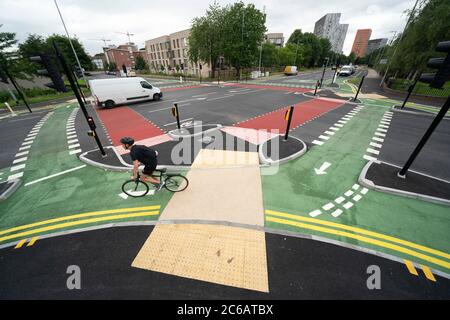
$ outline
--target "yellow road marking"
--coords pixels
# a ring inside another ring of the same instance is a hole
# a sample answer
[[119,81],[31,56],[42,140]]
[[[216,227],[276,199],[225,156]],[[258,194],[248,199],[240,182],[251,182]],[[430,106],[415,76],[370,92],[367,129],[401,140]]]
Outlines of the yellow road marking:
[[51,231],[64,228],[69,227],[85,224],[87,224],[104,221],[116,220],[130,218],[150,216],[158,215],[160,211],[151,211],[147,212],[143,212],[127,214],[116,215],[89,219],[75,221],[58,224],[40,228],[22,232],[2,237],[0,237],[0,242],[7,240],[18,238],[44,232]]
[[15,249],[19,249],[20,248],[26,243],[27,239],[24,239],[20,241],[15,247]]
[[381,239],[400,244],[429,253],[446,258],[446,259],[450,259],[450,254],[434,249],[430,248],[414,243],[404,240],[400,239],[390,236],[354,227],[340,224],[323,220],[306,217],[299,216],[291,214],[283,213],[270,210],[266,210],[266,214],[287,218],[295,220],[308,222],[316,224],[319,224],[350,231]]
[[443,267],[450,270],[450,263],[433,257],[428,256],[400,246],[386,242],[350,233],[343,231],[303,223],[287,220],[270,217],[266,217],[267,221],[273,222],[281,224],[294,226],[297,227],[335,235],[355,239],[359,241],[382,247],[416,257],[423,260]]
[[133,212],[138,211],[156,210],[160,209],[160,205],[152,206],[130,208],[126,208],[109,210],[97,211],[73,215],[61,217],[29,224],[16,227],[0,231],[0,235],[17,231],[34,227],[52,223],[57,222],[74,219],[108,214],[113,213]]
[[410,273],[416,276],[418,276],[418,273],[412,262],[408,260],[404,260],[404,262],[407,268]]
[[33,237],[31,240],[27,245],[27,247],[33,246],[35,243],[39,238],[39,236],[35,236],[37,237]]
[[431,281],[436,282],[436,280],[433,274],[430,269],[426,266],[421,265],[421,267],[427,279]]

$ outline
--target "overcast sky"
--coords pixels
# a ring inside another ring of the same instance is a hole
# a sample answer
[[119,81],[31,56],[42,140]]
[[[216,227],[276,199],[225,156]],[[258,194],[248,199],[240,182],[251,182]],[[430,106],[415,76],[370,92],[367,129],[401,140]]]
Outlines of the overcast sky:
[[[127,42],[127,36],[116,32],[128,32],[136,34],[131,38],[140,48],[144,46],[144,41],[156,37],[189,28],[192,18],[203,15],[212,0],[73,0],[57,0],[70,33],[77,36],[91,55],[102,51],[103,42],[94,40],[104,38],[112,40],[109,44],[119,44]],[[341,23],[348,23],[349,27],[344,46],[344,53],[349,55],[357,29],[372,28],[372,38],[393,37],[392,31],[401,31],[406,23],[406,15],[404,11],[413,7],[415,0],[341,0],[337,1],[323,0],[262,0],[258,1],[243,1],[247,3],[254,3],[261,11],[265,7],[267,15],[267,27],[270,32],[283,32],[286,40],[295,29],[299,28],[304,32],[313,32],[314,23],[326,13],[342,12]],[[0,31],[16,32],[19,41],[23,41],[28,35],[33,33],[47,36],[53,33],[63,33],[64,31],[53,0],[0,0],[0,22],[3,26]],[[220,0],[218,4],[225,5],[236,1],[231,0]]]

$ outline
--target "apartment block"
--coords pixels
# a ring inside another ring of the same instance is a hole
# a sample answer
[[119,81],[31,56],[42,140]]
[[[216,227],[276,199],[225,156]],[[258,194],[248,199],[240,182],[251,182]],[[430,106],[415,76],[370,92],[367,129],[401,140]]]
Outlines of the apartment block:
[[373,30],[369,29],[358,29],[355,38],[352,48],[351,52],[355,53],[356,57],[360,57],[359,58],[363,57],[366,53],[367,46],[371,35]]
[[176,72],[177,66],[181,73],[181,67],[185,68],[183,69],[185,74],[200,76],[200,64],[202,67],[201,72],[203,77],[208,77],[210,69],[206,63],[196,64],[190,61],[188,55],[189,45],[188,40],[190,33],[190,29],[188,29],[149,40],[145,41],[146,60],[150,68],[154,72],[165,72],[170,73]]
[[348,29],[349,24],[340,24],[341,13],[330,13],[325,15],[315,23],[314,34],[319,37],[328,39],[330,42],[332,47],[332,51],[338,53],[342,53],[344,43]]
[[265,41],[273,44],[278,47],[283,47],[284,45],[284,37],[283,33],[268,33],[266,34],[265,35]]

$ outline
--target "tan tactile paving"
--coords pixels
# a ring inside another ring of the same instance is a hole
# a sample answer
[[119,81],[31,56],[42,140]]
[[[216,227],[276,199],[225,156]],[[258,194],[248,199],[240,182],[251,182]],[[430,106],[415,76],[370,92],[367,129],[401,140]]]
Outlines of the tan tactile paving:
[[187,225],[176,224],[174,225],[157,225],[133,262],[131,266],[153,271],[230,286],[265,292],[269,292],[268,281],[265,236],[263,231],[253,230],[227,226],[191,224]]
[[260,226],[264,226],[264,213],[258,153],[211,150],[203,149],[198,154],[187,176],[190,182],[189,187],[184,191],[173,195],[160,217],[160,221],[187,220],[195,220],[228,222]]

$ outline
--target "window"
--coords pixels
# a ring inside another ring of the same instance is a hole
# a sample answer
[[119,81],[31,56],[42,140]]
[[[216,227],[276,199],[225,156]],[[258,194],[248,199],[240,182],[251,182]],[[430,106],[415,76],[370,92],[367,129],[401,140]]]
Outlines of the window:
[[179,39],[177,39],[177,47],[180,47],[179,43]]
[[147,89],[151,89],[153,88],[149,83],[145,81],[141,81],[140,83],[142,87],[142,88]]
[[173,46],[175,49],[176,44],[175,46],[175,40],[173,40]]

